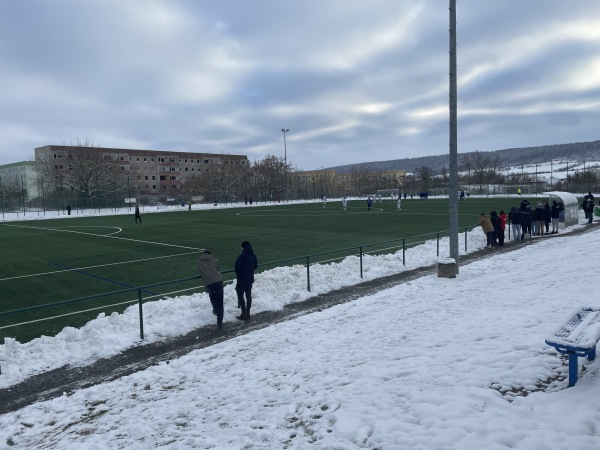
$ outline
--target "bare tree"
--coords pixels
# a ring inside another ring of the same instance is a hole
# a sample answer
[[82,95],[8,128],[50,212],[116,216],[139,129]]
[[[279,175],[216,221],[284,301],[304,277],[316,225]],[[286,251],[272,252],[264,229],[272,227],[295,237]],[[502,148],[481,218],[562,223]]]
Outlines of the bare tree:
[[90,202],[102,197],[107,197],[126,192],[128,187],[127,168],[128,162],[114,160],[111,155],[104,155],[95,151],[93,143],[87,141],[79,143],[66,154],[66,158],[54,159],[51,154],[45,154],[36,159],[36,169],[38,177],[42,179],[44,184],[49,185],[55,192],[61,192],[63,197],[76,197],[80,199],[83,206],[89,206]]
[[260,161],[255,161],[251,168],[253,173],[253,187],[258,194],[259,198],[272,201],[283,198],[285,177],[287,172],[286,168],[286,164],[283,158],[277,157],[272,155],[268,155]]

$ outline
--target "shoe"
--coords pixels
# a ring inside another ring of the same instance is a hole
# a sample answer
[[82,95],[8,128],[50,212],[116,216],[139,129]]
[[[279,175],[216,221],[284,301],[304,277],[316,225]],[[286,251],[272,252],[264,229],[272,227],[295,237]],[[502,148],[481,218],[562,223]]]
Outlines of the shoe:
[[217,319],[217,326],[218,328],[222,328],[222,319]]
[[242,311],[242,313],[238,316],[236,316],[237,321],[238,320],[247,321],[249,317],[248,316],[246,311]]

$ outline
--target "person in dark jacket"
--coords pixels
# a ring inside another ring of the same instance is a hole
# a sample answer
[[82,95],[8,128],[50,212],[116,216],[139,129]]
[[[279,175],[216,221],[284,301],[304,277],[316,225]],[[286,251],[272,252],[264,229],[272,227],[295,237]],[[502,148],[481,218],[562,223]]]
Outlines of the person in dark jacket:
[[591,224],[593,220],[594,203],[592,199],[588,198],[584,203],[582,206],[589,224]]
[[252,296],[251,292],[254,279],[254,272],[257,268],[257,258],[253,251],[251,244],[247,241],[243,241],[241,244],[242,251],[235,262],[236,284],[235,288],[238,299],[238,305],[241,310],[240,316],[236,316],[236,319],[245,321],[250,319],[250,311],[252,303]]
[[497,246],[498,245],[498,241],[500,230],[500,220],[498,215],[496,211],[491,211],[490,216],[490,220],[493,226],[492,241],[493,239],[493,247]]
[[549,228],[551,221],[552,218],[551,213],[551,208],[547,201],[543,201],[543,205],[545,209],[545,230],[546,234],[550,234]]
[[217,318],[217,326],[221,329],[224,313],[223,300],[224,296],[223,283],[223,278],[220,271],[219,260],[213,257],[211,250],[204,250],[197,260],[196,263],[198,271],[205,287],[205,289],[209,296],[213,311]]
[[515,242],[521,240],[521,211],[516,208],[517,207],[512,207],[508,217],[511,225],[513,235],[513,239]]
[[142,224],[142,221],[140,213],[139,205],[137,203],[135,206],[135,210],[134,214],[135,218],[135,223],[137,224],[139,219],[139,223]]
[[536,228],[537,232],[534,234],[542,236],[546,233],[544,233],[545,223],[546,211],[544,206],[540,201],[535,211],[535,215],[537,220],[537,224]]
[[521,209],[521,227],[522,229],[521,240],[524,240],[527,234],[531,240],[531,225],[533,220],[532,215],[531,206],[527,205],[524,209]]
[[556,200],[553,200],[551,210],[551,214],[552,230],[551,234],[557,234],[558,232],[558,225],[560,213],[560,206]]

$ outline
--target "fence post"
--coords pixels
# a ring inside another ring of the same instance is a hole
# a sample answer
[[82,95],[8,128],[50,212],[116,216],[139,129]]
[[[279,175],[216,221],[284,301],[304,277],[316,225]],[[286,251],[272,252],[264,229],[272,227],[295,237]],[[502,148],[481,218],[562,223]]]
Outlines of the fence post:
[[465,228],[465,247],[464,249],[466,253],[467,251],[467,230],[468,230],[466,226]]
[[142,292],[141,288],[137,288],[138,294],[138,302],[139,310],[140,330],[140,337],[143,341],[144,337],[143,322],[142,299]]
[[438,231],[436,234],[436,235],[437,255],[436,255],[439,259],[439,249],[440,235]]
[[310,273],[309,266],[310,268],[309,256],[307,256],[306,259],[307,278],[307,289],[309,292],[311,291],[310,286]]
[[360,268],[360,277],[362,280],[363,276],[363,255],[362,246],[360,246],[359,249]]
[[405,254],[406,250],[405,239],[402,239],[403,256],[403,266],[405,266]]

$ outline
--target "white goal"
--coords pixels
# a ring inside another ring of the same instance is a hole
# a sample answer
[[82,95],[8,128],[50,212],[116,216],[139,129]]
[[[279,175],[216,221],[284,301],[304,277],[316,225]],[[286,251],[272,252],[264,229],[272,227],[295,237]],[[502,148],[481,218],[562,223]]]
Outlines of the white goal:
[[397,199],[400,193],[400,189],[383,189],[381,190],[377,190],[377,197],[383,199]]

